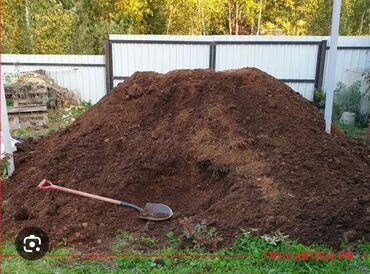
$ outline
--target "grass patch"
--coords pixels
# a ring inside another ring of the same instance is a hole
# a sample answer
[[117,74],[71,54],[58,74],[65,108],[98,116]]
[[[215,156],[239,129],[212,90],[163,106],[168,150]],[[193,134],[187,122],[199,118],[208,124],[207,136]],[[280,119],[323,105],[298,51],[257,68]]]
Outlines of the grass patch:
[[[254,235],[251,230],[245,230],[235,240],[231,247],[211,253],[201,248],[188,248],[179,250],[175,245],[182,241],[171,232],[167,234],[169,245],[161,250],[149,252],[152,254],[158,254],[158,257],[145,258],[135,257],[123,257],[111,259],[86,259],[59,257],[45,257],[36,261],[27,261],[19,257],[2,259],[2,268],[5,273],[267,273],[344,273],[370,273],[370,257],[360,257],[360,254],[368,254],[370,250],[370,243],[360,242],[354,251],[355,256],[349,260],[345,258],[333,260],[313,260],[275,259],[271,260],[264,257],[264,251],[277,251],[293,253],[299,253],[313,251],[329,251],[328,247],[321,245],[306,246],[296,241],[291,241],[276,234],[264,238]],[[129,232],[120,231],[115,248],[124,246],[129,247],[132,242],[139,241],[154,243],[154,239],[149,240],[145,237],[135,236]],[[255,256],[247,258],[223,257],[210,257],[194,258],[182,257],[172,258],[171,254],[217,254],[221,255],[232,254],[251,254]],[[15,249],[12,243],[6,242],[2,252],[14,254]],[[74,250],[63,248],[54,250],[51,254],[66,254]],[[126,250],[122,252],[113,251],[117,254],[145,254],[141,251]],[[170,256],[160,256],[166,254]]]
[[139,242],[145,245],[153,247],[157,245],[159,242],[160,241],[156,239],[151,237],[141,236],[139,238]]
[[343,132],[351,138],[361,142],[361,143],[370,145],[370,143],[368,139],[368,128],[360,128],[362,127],[351,126],[345,125],[341,123],[337,123],[337,125],[341,128]]

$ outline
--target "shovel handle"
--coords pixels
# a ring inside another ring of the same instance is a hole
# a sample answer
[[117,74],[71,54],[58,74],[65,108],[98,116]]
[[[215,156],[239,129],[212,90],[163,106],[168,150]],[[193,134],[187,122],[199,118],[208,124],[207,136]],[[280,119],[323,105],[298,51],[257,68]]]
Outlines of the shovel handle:
[[97,195],[84,192],[75,190],[69,188],[63,187],[56,185],[49,181],[45,179],[39,183],[38,188],[41,189],[46,189],[59,190],[65,192],[70,193],[81,196],[94,199],[103,201],[118,205],[129,207],[127,204],[118,200],[113,199],[104,197]]

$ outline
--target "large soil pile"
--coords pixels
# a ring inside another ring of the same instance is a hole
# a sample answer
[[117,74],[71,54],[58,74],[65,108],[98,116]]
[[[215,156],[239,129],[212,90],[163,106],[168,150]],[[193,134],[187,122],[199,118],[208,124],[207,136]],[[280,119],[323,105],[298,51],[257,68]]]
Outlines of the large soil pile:
[[[22,227],[36,225],[45,229],[54,244],[65,242],[76,245],[97,246],[96,240],[101,239],[103,243],[111,243],[119,229],[159,236],[170,230],[181,232],[184,217],[189,217],[196,223],[204,219],[217,228],[227,244],[243,228],[260,228],[260,234],[277,230],[306,242],[324,242],[337,245],[344,236],[350,241],[364,237],[369,239],[370,219],[370,150],[351,140],[335,129],[331,137],[324,132],[322,114],[310,103],[283,83],[256,69],[243,69],[226,72],[217,72],[206,70],[181,70],[164,74],[150,73],[137,73],[116,88],[69,127],[50,137],[30,142],[16,156],[16,172],[6,185],[7,207],[5,215],[5,232],[13,236]],[[160,223],[148,222],[138,219],[138,213],[120,207],[59,192],[38,190],[36,186],[44,177],[61,185],[143,205],[147,202],[159,202],[167,204],[175,211],[173,219]]]

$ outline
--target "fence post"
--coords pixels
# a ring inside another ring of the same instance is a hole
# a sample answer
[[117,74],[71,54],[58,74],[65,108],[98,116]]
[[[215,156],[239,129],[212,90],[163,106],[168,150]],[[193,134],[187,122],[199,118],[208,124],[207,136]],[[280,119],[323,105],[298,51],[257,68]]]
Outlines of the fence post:
[[106,80],[106,88],[107,94],[113,87],[113,77],[112,54],[112,43],[109,39],[109,36],[105,44],[105,62]]
[[215,42],[211,42],[210,45],[210,49],[209,64],[209,68],[211,69],[215,69],[216,65],[216,44]]
[[8,170],[8,176],[11,176],[15,169],[13,155],[13,150],[11,144],[11,139],[9,125],[5,93],[4,84],[2,79],[2,75],[0,72],[1,96],[1,122],[2,132],[4,144],[4,151],[0,151],[6,155],[3,156],[8,158],[9,165]]
[[318,47],[318,51],[316,69],[315,82],[314,86],[316,90],[321,89],[322,89],[324,74],[325,62],[326,56],[327,40],[322,40]]

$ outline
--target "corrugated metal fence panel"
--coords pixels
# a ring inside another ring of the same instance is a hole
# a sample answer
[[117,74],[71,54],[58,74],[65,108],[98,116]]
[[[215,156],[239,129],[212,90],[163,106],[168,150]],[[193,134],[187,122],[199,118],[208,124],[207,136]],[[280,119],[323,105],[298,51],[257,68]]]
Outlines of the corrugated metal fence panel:
[[275,44],[265,45],[254,44],[256,45],[217,45],[216,56],[216,70],[221,70],[234,69],[246,67],[256,67],[266,72],[279,79],[314,79],[315,77],[318,45],[279,45]]
[[93,104],[97,102],[106,94],[105,75],[105,63],[104,56],[82,55],[17,55],[1,54],[1,65],[2,73],[5,74],[44,69],[49,76],[54,79],[57,84],[73,91],[81,97],[85,101],[89,101]]
[[[183,51],[180,46],[192,47],[188,45],[148,44],[154,41],[186,41],[221,42],[243,41],[250,42],[279,42],[318,43],[323,40],[327,40],[330,46],[330,37],[326,36],[224,36],[220,35],[212,36],[196,36],[146,35],[110,35],[110,40],[128,40],[132,41],[139,40],[144,43],[130,44],[113,44],[113,75],[126,77],[138,70],[149,70],[161,72],[179,68],[209,67],[209,54],[208,45],[197,45],[188,51]],[[307,80],[315,79],[318,49],[318,45],[312,44],[276,44],[272,45],[260,44],[237,45],[233,44],[217,44],[215,70],[235,69],[245,67],[256,67],[280,79]],[[366,68],[370,68],[369,61],[370,55],[368,49],[347,49],[339,48],[336,78],[337,82],[351,83]],[[339,37],[338,47],[370,47],[370,40],[369,36]],[[313,100],[314,82],[290,82],[285,82],[309,100]],[[190,62],[195,55],[199,62],[195,65]],[[203,48],[203,52],[197,55],[194,51],[198,51]],[[123,80],[114,80],[115,85]],[[324,75],[324,88],[325,86],[325,73]]]
[[[170,70],[182,68],[210,68],[210,42],[246,41],[268,41],[319,42],[327,39],[330,46],[330,39],[326,36],[180,36],[158,35],[110,35],[110,40],[141,40],[141,43],[112,44],[113,76],[127,77],[136,71],[149,71],[166,72]],[[1,54],[2,72],[9,73],[20,71],[30,71],[43,68],[58,84],[76,92],[85,100],[95,103],[106,94],[105,61],[103,56],[79,55],[15,55]],[[233,45],[217,44],[216,49],[216,70],[232,69],[250,66],[257,67],[281,79],[309,80],[315,78],[317,45],[295,45],[291,44],[265,45]],[[364,37],[339,37],[339,46],[336,73],[336,81],[348,84],[359,78],[364,70],[370,68],[370,36]],[[308,99],[313,100],[314,83],[299,83],[289,82],[288,85]],[[192,41],[201,42],[206,44],[162,44],[149,42],[162,40],[171,41]],[[123,80],[115,79],[114,86]],[[340,48],[342,47],[358,47],[356,48]],[[325,73],[324,75],[324,89],[325,87]]]
[[[268,45],[264,44],[232,45],[217,45],[216,54],[216,70],[221,70],[248,67],[256,67],[266,72],[279,79],[307,80],[311,80],[315,79],[316,67],[317,63],[318,45],[314,44],[272,44]],[[271,42],[297,42],[301,43],[310,42],[318,43],[326,39],[318,36],[308,36],[304,37],[294,36],[234,36],[225,38],[225,36],[214,36],[215,41]],[[297,91],[309,100],[313,100],[314,81],[305,83],[291,82],[286,82],[291,88]]]
[[[209,68],[210,49],[208,44],[170,44],[152,43],[152,41],[184,41],[207,42],[211,42],[213,38],[209,36],[163,35],[110,35],[109,39],[115,41],[130,41],[130,43],[112,43],[112,72],[114,77],[128,77],[137,71],[154,71],[164,73],[176,69],[184,69]],[[117,86],[124,79],[113,79],[113,86]],[[131,43],[136,40],[147,41],[149,43]]]
[[[366,70],[370,69],[370,36],[358,36],[354,37],[339,37],[338,44],[338,50],[336,72],[335,81],[345,83],[343,84],[349,85],[362,77],[362,73]],[[328,57],[325,65],[325,75],[326,75],[328,68]],[[324,81],[323,85],[325,90],[325,77],[324,76]],[[328,46],[330,46],[330,37],[328,40]],[[326,55],[328,56],[328,50]]]
[[[336,71],[336,82],[342,82],[346,84],[350,84],[357,79],[361,77],[365,69],[370,67],[370,50],[363,49],[359,50],[348,49],[346,50],[338,50],[337,64]],[[326,69],[327,72],[327,66]]]
[[[108,36],[110,40],[139,40],[143,41],[144,40],[169,41],[214,41],[215,36],[205,36],[195,35],[197,36],[191,35],[122,35],[112,34]],[[222,37],[226,37],[224,36],[219,36]]]
[[154,71],[162,73],[177,69],[184,69],[209,68],[209,58],[210,52],[209,45],[176,44],[158,44],[152,43],[148,44],[122,43],[112,44],[113,58],[112,57],[114,77],[126,77],[130,76],[137,71]]
[[314,83],[295,83],[287,82],[286,84],[292,88],[294,90],[300,93],[302,96],[311,101],[313,101],[314,91]]

